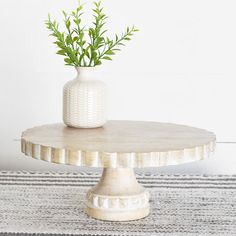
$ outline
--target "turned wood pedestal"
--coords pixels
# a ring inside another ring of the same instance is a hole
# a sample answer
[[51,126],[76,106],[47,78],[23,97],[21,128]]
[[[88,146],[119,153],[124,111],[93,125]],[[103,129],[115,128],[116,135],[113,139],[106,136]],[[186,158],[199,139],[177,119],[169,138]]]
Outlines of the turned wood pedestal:
[[87,214],[97,219],[115,221],[121,221],[136,220],[145,217],[149,214],[149,192],[140,185],[137,181],[134,173],[133,168],[154,167],[179,164],[203,159],[209,157],[214,150],[215,146],[215,135],[209,131],[186,126],[166,123],[131,121],[108,121],[104,127],[93,129],[78,129],[66,127],[62,124],[45,125],[26,130],[22,135],[21,144],[23,153],[34,158],[55,163],[79,166],[100,167],[104,168],[102,176],[98,184],[88,191],[86,198],[86,210]]

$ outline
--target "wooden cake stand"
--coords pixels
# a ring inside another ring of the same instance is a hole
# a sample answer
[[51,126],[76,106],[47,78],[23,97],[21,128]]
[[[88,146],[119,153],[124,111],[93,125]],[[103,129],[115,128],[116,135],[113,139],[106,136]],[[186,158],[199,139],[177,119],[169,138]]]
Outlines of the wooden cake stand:
[[156,167],[170,165],[174,165],[199,160],[209,157],[214,150],[215,146],[215,135],[205,130],[175,124],[151,122],[127,121],[108,121],[104,127],[93,129],[80,129],[70,128],[60,124],[46,125],[29,129],[23,132],[21,141],[23,153],[34,158],[55,163],[79,166],[100,167],[104,168],[102,176],[98,184],[88,191],[86,198],[87,214],[98,219],[114,221],[123,221],[141,219],[149,214],[149,192],[137,183],[133,168],[150,167]]

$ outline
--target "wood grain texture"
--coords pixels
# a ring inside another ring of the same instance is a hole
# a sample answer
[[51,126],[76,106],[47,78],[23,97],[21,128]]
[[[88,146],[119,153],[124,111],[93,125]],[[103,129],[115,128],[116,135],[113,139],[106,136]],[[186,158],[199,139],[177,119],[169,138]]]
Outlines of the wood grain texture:
[[62,124],[58,124],[46,125],[29,129],[23,132],[21,141],[22,147],[22,152],[29,156],[46,161],[57,163],[81,166],[104,167],[111,167],[115,168],[120,167],[130,168],[137,167],[152,167],[179,164],[203,159],[209,157],[214,150],[216,137],[212,132],[196,128],[176,124],[152,122],[134,121],[108,121],[102,128],[88,129],[78,129],[66,127]]

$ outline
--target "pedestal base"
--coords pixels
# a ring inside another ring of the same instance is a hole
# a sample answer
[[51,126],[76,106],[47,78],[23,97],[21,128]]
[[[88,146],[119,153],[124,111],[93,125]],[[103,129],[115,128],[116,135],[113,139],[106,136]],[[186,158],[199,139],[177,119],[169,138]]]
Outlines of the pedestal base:
[[133,169],[119,168],[105,168],[103,172],[102,176],[98,184],[87,192],[87,208],[86,210],[87,214],[94,218],[103,220],[114,221],[124,221],[135,220],[140,219],[146,217],[149,213],[149,192],[139,185],[136,179]]

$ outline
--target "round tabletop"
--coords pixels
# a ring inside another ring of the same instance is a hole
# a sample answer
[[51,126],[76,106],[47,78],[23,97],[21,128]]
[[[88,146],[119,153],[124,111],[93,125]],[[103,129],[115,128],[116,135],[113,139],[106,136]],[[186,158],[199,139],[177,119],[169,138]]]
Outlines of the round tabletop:
[[80,166],[101,167],[111,167],[115,168],[124,167],[130,168],[137,167],[154,167],[179,164],[208,158],[214,150],[216,137],[213,133],[205,130],[181,125],[166,123],[135,121],[108,121],[103,127],[92,129],[81,129],[71,128],[61,124],[54,124],[41,126],[29,129],[23,132],[21,140],[22,152],[29,156],[46,161],[56,163]]

